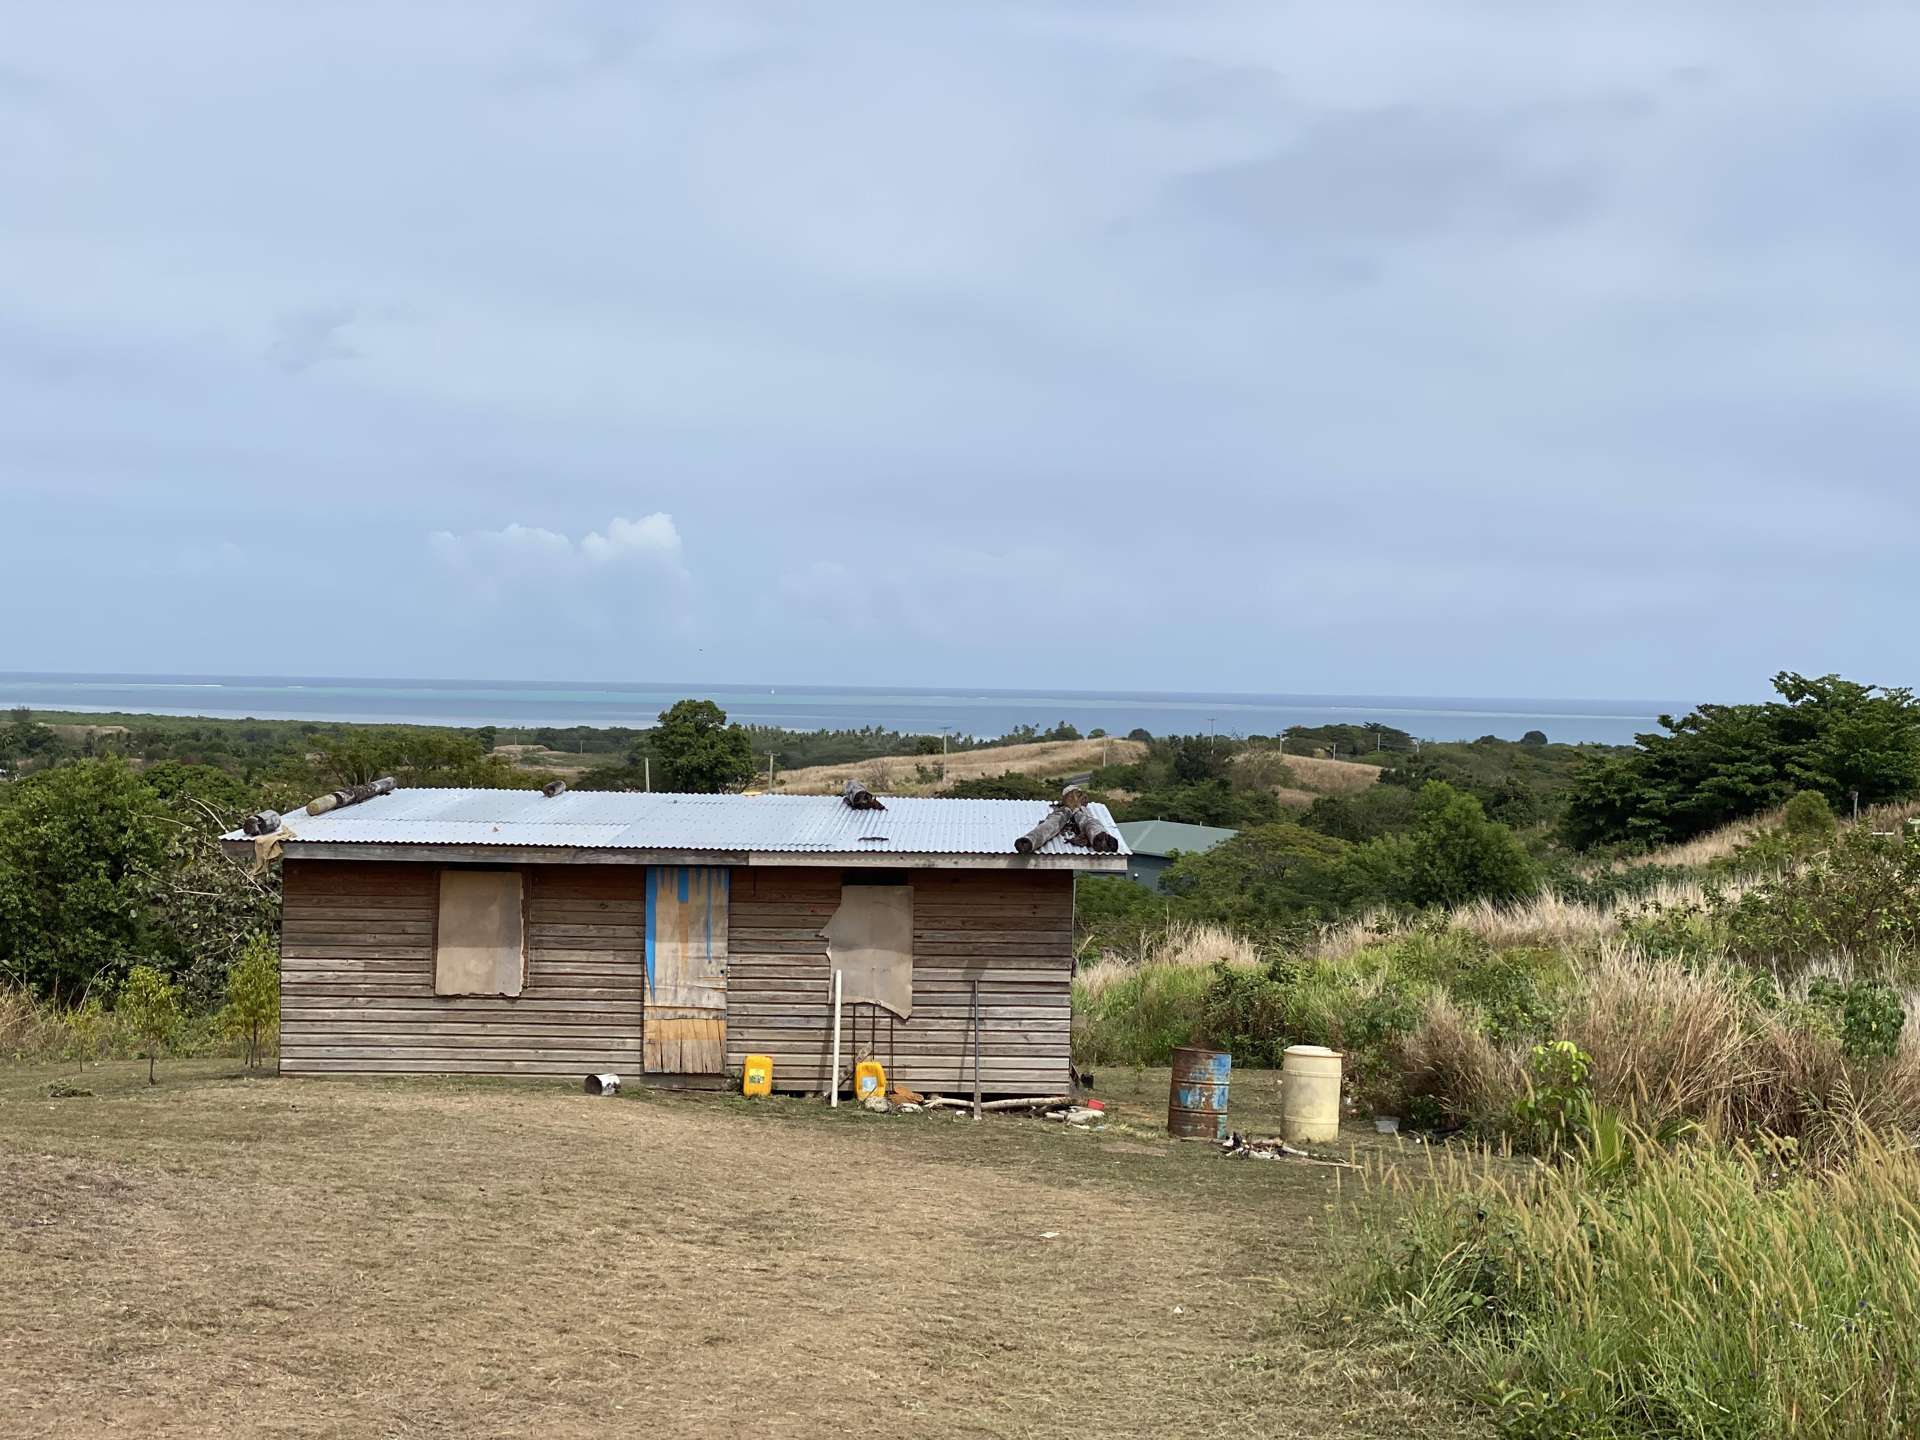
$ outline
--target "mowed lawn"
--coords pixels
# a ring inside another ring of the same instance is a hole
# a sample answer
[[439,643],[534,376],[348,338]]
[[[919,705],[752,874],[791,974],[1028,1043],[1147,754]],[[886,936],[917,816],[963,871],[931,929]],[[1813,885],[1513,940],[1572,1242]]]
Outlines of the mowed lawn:
[[[90,1098],[47,1099],[52,1067],[0,1067],[0,1430],[9,1436],[1158,1436],[1410,1436],[1472,1433],[1389,1357],[1310,1328],[1330,1274],[1326,1221],[1357,1189],[1345,1171],[1233,1160],[1148,1133],[1074,1133],[1039,1121],[829,1113],[820,1102],[681,1096],[589,1098],[558,1084],[247,1079],[229,1062],[176,1062],[149,1091],[143,1064],[89,1070]],[[1119,1114],[1146,1129],[1162,1119],[1165,1071],[1119,1078]],[[1246,1124],[1271,1125],[1271,1078],[1239,1076]]]

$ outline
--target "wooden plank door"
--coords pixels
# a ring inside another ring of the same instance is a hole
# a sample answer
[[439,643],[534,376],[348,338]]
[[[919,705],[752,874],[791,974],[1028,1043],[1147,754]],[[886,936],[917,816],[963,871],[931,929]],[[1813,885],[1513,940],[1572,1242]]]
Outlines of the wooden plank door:
[[726,1013],[729,870],[718,867],[657,866],[647,869],[645,957],[647,985],[643,1027],[643,1069],[649,1074],[722,1074],[724,1067]]

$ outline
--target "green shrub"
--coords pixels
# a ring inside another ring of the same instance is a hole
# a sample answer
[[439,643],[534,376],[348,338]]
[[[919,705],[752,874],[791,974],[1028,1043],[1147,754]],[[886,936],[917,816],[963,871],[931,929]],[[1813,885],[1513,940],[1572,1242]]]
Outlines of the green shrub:
[[1354,890],[1388,902],[1418,907],[1462,905],[1479,899],[1503,903],[1518,900],[1536,891],[1541,879],[1529,855],[1508,827],[1487,817],[1479,800],[1438,781],[1428,781],[1419,792],[1416,824],[1405,832],[1375,840],[1356,851],[1349,865]]
[[1896,1054],[1906,1017],[1898,992],[1888,985],[1867,980],[1844,985],[1824,976],[1812,980],[1807,987],[1807,1000],[1812,1008],[1826,1013],[1846,1055],[1855,1059],[1890,1059]]
[[1724,956],[1727,946],[1718,915],[1723,906],[1717,892],[1709,891],[1705,902],[1686,901],[1671,903],[1645,899],[1629,910],[1622,910],[1615,916],[1624,939],[1650,959],[1676,962],[1691,967],[1706,965]]
[[1588,1082],[1593,1066],[1592,1058],[1568,1040],[1533,1046],[1529,1059],[1527,1092],[1516,1105],[1514,1119],[1517,1133],[1537,1154],[1557,1155],[1592,1138],[1594,1103]]
[[1791,865],[1770,880],[1714,907],[1731,955],[1785,977],[1803,973],[1809,962],[1836,955],[1846,956],[1855,971],[1877,978],[1894,979],[1911,975],[1920,956],[1920,836],[1876,836],[1859,827],[1848,830],[1822,855]]
[[1803,790],[1790,797],[1783,810],[1782,827],[1787,835],[1796,841],[1817,843],[1831,840],[1837,832],[1837,821],[1826,797],[1818,791]]
[[1270,1068],[1279,1066],[1287,1043],[1287,1008],[1292,971],[1278,962],[1261,969],[1250,970],[1223,965],[1217,968],[1203,996],[1199,1036],[1205,1045],[1230,1052],[1236,1064]]
[[1551,874],[1545,886],[1560,898],[1571,903],[1595,906],[1617,906],[1625,902],[1636,902],[1654,891],[1696,881],[1699,877],[1696,871],[1686,866],[1644,863],[1618,869],[1606,869],[1585,873],[1567,869]]
[[1205,997],[1214,972],[1204,968],[1146,965],[1095,992],[1082,982],[1075,985],[1073,1051],[1076,1062],[1083,1065],[1116,1064],[1165,1065],[1174,1049],[1193,1043],[1205,1013]]

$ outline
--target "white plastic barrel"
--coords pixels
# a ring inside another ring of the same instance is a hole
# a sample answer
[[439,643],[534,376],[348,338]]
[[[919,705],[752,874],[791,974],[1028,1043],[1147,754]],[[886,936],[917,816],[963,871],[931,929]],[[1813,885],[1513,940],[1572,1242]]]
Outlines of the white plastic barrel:
[[1283,1057],[1282,1133],[1287,1142],[1297,1144],[1330,1142],[1338,1138],[1340,1116],[1342,1055],[1325,1047],[1300,1045],[1287,1048]]

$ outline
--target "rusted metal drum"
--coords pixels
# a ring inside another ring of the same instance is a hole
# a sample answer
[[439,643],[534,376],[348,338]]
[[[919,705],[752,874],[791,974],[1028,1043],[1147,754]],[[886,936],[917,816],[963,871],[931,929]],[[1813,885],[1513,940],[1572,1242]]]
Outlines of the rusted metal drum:
[[1231,1058],[1229,1053],[1185,1046],[1173,1052],[1167,1129],[1172,1136],[1184,1138],[1224,1139],[1228,1135],[1227,1120]]

